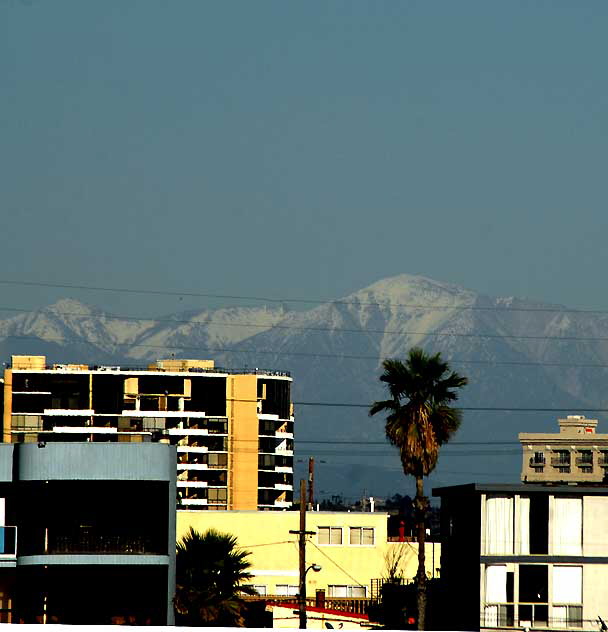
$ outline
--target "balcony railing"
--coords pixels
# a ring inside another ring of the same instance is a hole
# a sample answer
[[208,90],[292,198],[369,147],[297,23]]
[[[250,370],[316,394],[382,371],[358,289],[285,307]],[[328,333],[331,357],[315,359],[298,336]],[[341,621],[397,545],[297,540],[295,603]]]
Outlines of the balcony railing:
[[68,531],[50,528],[45,531],[37,529],[35,533],[28,533],[23,539],[20,549],[20,555],[100,554],[149,554],[162,555],[166,554],[166,547],[157,538],[134,534],[113,532],[98,528],[84,528]]
[[[352,614],[366,614],[369,607],[375,601],[367,597],[324,597],[322,607],[324,608]],[[267,595],[265,596],[244,596],[245,601],[265,601],[269,604],[286,606],[287,605],[297,608],[299,604],[297,596],[287,596]],[[306,600],[307,607],[321,606],[317,599],[308,597]]]
[[[83,365],[59,365],[59,364],[40,366],[33,364],[27,368],[22,366],[14,371],[69,371],[73,372],[94,371],[128,372],[181,373],[208,373],[243,374],[268,376],[291,377],[290,371],[271,370],[252,368],[244,368],[240,369],[236,368],[212,367],[189,367],[175,371],[169,368],[157,367],[156,366],[152,369],[148,366],[105,366],[93,365],[83,369]],[[13,368],[9,363],[8,368]]]
[[155,552],[146,538],[138,536],[110,535],[96,535],[83,534],[76,536],[68,536],[70,535],[56,536],[49,544],[49,553],[53,554],[66,553],[104,553],[127,554],[142,554]]
[[544,457],[542,460],[535,457],[531,457],[529,463],[530,467],[533,468],[542,468],[544,467],[546,463]]
[[[518,604],[512,603],[486,603],[481,614],[481,627],[494,628],[508,628],[512,627],[527,628],[547,628],[550,624],[556,626],[560,621],[550,621],[548,603],[519,602]],[[517,617],[515,607],[517,604]],[[558,627],[567,627],[561,625]]]

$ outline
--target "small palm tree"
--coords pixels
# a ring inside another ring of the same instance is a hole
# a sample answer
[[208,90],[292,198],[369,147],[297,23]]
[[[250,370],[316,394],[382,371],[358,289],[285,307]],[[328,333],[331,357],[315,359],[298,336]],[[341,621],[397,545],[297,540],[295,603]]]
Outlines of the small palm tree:
[[386,435],[391,444],[399,449],[404,473],[416,477],[416,495],[414,503],[419,550],[418,555],[417,587],[418,629],[425,629],[426,599],[425,544],[425,521],[428,501],[424,494],[423,480],[436,466],[441,445],[447,442],[460,425],[461,417],[460,411],[449,406],[458,396],[456,390],[467,384],[467,379],[450,370],[449,365],[441,359],[440,354],[430,355],[419,348],[411,348],[405,361],[390,359],[383,362],[384,373],[379,379],[386,383],[391,399],[375,402],[368,413],[374,415],[380,412],[386,412]]
[[240,596],[244,594],[257,594],[254,588],[248,584],[252,576],[247,570],[252,566],[247,559],[249,552],[238,550],[237,540],[234,536],[211,529],[202,534],[191,528],[177,545],[176,562],[176,593],[174,601],[178,624],[189,626],[208,626],[243,627],[245,603]]

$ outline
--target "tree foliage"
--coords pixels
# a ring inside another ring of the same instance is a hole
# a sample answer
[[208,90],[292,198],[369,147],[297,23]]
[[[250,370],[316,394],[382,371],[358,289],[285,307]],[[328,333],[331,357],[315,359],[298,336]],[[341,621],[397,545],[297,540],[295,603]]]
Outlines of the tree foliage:
[[369,415],[386,412],[385,432],[389,441],[398,448],[404,473],[416,477],[416,496],[414,504],[417,528],[418,551],[417,593],[418,629],[425,629],[426,605],[425,535],[425,521],[428,502],[424,494],[423,479],[436,467],[440,446],[447,442],[460,425],[461,413],[450,405],[458,398],[457,390],[467,384],[467,378],[450,370],[448,363],[442,360],[440,354],[430,355],[416,347],[410,350],[405,361],[390,359],[383,362],[384,373],[379,379],[387,385],[390,399],[375,402],[370,408]]
[[384,372],[380,378],[387,386],[391,399],[375,402],[369,410],[371,416],[383,411],[387,413],[385,431],[390,443],[399,449],[404,472],[415,477],[428,475],[436,466],[440,446],[447,442],[460,425],[461,417],[460,411],[449,406],[458,397],[456,389],[467,384],[467,379],[450,370],[448,364],[441,359],[440,354],[429,355],[419,348],[411,348],[405,362],[389,358],[383,362]]
[[191,528],[177,545],[176,562],[176,593],[174,601],[177,623],[181,625],[194,626],[210,626],[243,627],[245,604],[240,595],[257,593],[248,583],[253,576],[247,571],[251,565],[247,559],[249,553],[238,548],[237,540],[234,536],[211,529],[202,534]]

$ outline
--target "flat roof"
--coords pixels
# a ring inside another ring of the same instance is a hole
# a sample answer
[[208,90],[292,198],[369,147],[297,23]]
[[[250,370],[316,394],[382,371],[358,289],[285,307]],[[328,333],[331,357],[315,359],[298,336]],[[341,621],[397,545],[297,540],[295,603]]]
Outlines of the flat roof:
[[518,483],[509,484],[497,483],[491,483],[487,484],[481,483],[471,483],[467,484],[433,488],[432,496],[447,496],[451,495],[480,493],[507,494],[551,493],[585,495],[608,495],[608,486],[602,485],[595,485],[575,484],[571,485],[557,484],[540,484]]

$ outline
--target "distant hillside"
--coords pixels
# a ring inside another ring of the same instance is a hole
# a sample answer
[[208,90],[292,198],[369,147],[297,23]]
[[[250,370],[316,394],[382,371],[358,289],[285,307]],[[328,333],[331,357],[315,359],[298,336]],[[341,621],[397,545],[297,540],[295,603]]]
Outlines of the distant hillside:
[[[7,361],[12,353],[45,353],[54,362],[75,361],[132,365],[163,357],[210,357],[220,366],[277,368],[293,371],[295,401],[304,403],[297,406],[297,452],[300,457],[316,456],[318,490],[351,494],[405,492],[396,454],[387,446],[374,444],[383,441],[383,421],[369,418],[365,407],[321,407],[320,403],[367,404],[384,396],[378,378],[383,357],[400,357],[414,344],[432,351],[441,351],[457,370],[471,380],[460,401],[466,407],[565,408],[564,414],[605,406],[608,359],[608,317],[509,297],[491,297],[424,277],[403,275],[379,281],[344,298],[304,311],[291,311],[284,307],[230,308],[184,312],[146,321],[120,318],[67,298],[43,309],[0,321],[0,350]],[[518,445],[487,445],[447,446],[431,484],[448,484],[478,480],[503,482],[518,479],[520,457]],[[518,432],[556,429],[557,412],[467,412],[457,442],[516,442]],[[360,442],[346,446],[332,443],[337,440]]]

